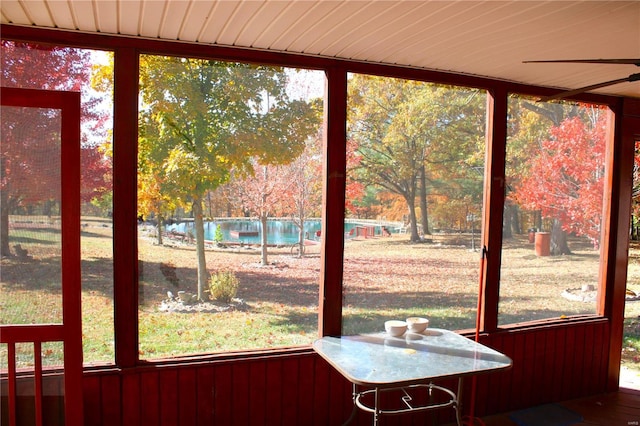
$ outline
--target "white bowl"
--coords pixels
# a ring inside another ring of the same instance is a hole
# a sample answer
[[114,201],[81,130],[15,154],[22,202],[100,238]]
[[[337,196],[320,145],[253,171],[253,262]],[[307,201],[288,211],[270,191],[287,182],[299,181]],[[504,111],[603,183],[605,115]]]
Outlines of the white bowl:
[[429,321],[427,318],[415,317],[411,317],[406,319],[406,323],[408,327],[409,331],[416,333],[420,333],[424,331],[429,325]]
[[403,321],[397,320],[390,320],[385,322],[385,328],[386,332],[392,336],[398,337],[403,335],[407,329],[407,323]]

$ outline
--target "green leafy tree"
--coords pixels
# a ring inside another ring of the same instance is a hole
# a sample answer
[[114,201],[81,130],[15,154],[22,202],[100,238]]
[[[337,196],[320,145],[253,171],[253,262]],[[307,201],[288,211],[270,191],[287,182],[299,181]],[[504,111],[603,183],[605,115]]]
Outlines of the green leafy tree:
[[530,227],[541,228],[541,218],[538,211],[533,211],[530,219],[522,218],[521,206],[513,200],[512,194],[515,188],[520,184],[522,177],[527,175],[530,167],[530,154],[540,147],[540,141],[544,139],[553,123],[541,114],[542,109],[525,98],[514,96],[509,101],[509,113],[508,127],[509,137],[506,149],[505,165],[506,187],[503,226],[503,238],[510,238],[515,234],[521,234],[523,230],[522,225],[526,222]]
[[290,101],[285,90],[288,77],[281,68],[176,57],[142,56],[140,74],[143,107],[141,116],[147,129],[143,136],[148,138],[148,160],[141,157],[140,162],[151,161],[156,163],[148,169],[160,187],[157,194],[168,198],[178,206],[191,211],[194,219],[198,276],[197,296],[202,301],[208,278],[204,247],[203,200],[208,191],[212,191],[228,181],[231,169],[252,175],[254,161],[259,165],[288,163],[302,152],[305,140],[313,126],[307,119],[311,109],[307,102],[300,100]]
[[166,177],[164,172],[165,160],[168,156],[168,146],[156,144],[159,138],[158,128],[146,110],[140,115],[139,124],[138,155],[138,213],[145,218],[153,218],[156,222],[156,238],[159,245],[163,244],[164,221],[178,205],[169,192],[164,190],[164,184]]
[[464,165],[471,161],[475,162],[474,155],[478,150],[484,131],[483,98],[477,90],[447,87],[406,80],[356,75],[350,80],[349,93],[349,118],[350,134],[357,142],[361,158],[360,179],[368,185],[377,185],[390,192],[402,196],[407,203],[411,241],[419,241],[416,199],[420,198],[423,232],[429,233],[427,195],[440,192],[447,186],[451,194],[454,186],[465,187],[458,182],[473,177],[473,170]]

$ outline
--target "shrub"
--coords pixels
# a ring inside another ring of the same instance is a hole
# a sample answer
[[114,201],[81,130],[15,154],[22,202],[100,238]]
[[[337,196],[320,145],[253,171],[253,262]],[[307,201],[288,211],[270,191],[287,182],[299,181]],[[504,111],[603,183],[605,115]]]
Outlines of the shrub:
[[223,239],[223,233],[220,225],[216,225],[216,228],[214,234],[214,242],[219,245],[222,243]]
[[212,273],[209,282],[209,290],[208,290],[211,299],[220,301],[226,303],[228,303],[236,296],[239,283],[238,280],[233,271],[220,271],[215,273]]

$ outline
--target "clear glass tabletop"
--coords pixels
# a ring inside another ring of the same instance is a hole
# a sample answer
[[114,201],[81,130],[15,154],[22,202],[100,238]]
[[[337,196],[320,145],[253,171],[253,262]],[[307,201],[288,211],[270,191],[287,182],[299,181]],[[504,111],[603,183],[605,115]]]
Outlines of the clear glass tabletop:
[[315,341],[313,347],[318,353],[352,383],[365,386],[378,387],[395,387],[446,378],[454,378],[511,368],[512,362],[510,358],[494,350],[454,332],[440,329],[429,328],[422,333],[407,333],[400,337],[393,337],[385,333],[367,334],[350,336],[332,337],[327,336]]

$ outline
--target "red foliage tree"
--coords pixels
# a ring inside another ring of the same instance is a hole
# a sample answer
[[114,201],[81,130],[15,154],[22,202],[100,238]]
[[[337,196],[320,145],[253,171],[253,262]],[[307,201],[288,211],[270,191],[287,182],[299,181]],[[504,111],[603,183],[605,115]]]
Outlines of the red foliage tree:
[[354,202],[361,200],[365,193],[365,186],[355,178],[354,172],[360,165],[362,157],[357,151],[358,146],[356,141],[352,139],[348,139],[346,145],[346,164],[347,174],[345,192],[345,206],[346,214],[357,215],[361,208],[354,204]]
[[255,173],[243,179],[234,181],[231,185],[236,195],[241,203],[245,212],[249,212],[260,220],[261,226],[261,261],[262,265],[268,265],[267,252],[267,221],[269,217],[274,216],[289,196],[290,189],[294,182],[293,176],[287,166],[277,165],[261,165],[256,162],[254,166]]
[[[82,181],[82,196],[84,202],[111,190],[110,159],[101,152],[95,141],[107,139],[103,132],[108,115],[98,108],[101,99],[87,95],[87,89],[90,85],[92,66],[91,51],[15,42],[3,40],[0,46],[0,86],[47,90],[82,91]],[[1,195],[0,224],[1,256],[10,255],[8,237],[8,216],[18,208],[58,199],[60,185],[51,184],[60,181],[59,170],[51,166],[52,159],[59,158],[59,120],[52,119],[53,111],[33,108],[27,109],[3,108],[2,131],[2,143],[0,147],[0,189]]]
[[635,145],[634,157],[633,178],[632,201],[632,207],[631,238],[638,241],[640,232],[640,160],[640,140],[636,140]]
[[81,150],[81,202],[89,202],[106,194],[112,191],[112,182],[111,178],[112,164],[112,160],[110,156],[105,154],[99,147],[93,146],[83,146]]
[[[543,217],[552,219],[559,225],[557,231],[586,236],[593,242],[594,246],[598,246],[600,237],[605,158],[605,146],[606,118],[605,114],[596,114],[591,122],[577,117],[569,118],[550,130],[550,138],[541,143],[538,152],[533,154],[528,174],[514,191],[513,197],[523,207],[532,210],[540,210]],[[552,240],[552,254],[565,254],[554,249]]]
[[634,169],[633,167],[633,191],[632,195],[633,199],[633,216],[640,216],[640,140],[635,141]]

